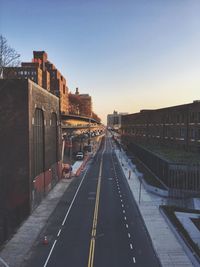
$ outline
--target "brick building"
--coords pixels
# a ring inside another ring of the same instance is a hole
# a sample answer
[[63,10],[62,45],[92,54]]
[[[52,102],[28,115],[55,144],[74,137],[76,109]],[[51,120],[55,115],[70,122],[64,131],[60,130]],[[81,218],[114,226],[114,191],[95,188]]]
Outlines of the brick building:
[[187,151],[189,150],[194,151],[200,151],[200,101],[195,101],[192,103],[159,109],[155,110],[142,110],[138,113],[131,114],[122,116],[122,136],[130,139],[128,140],[138,143],[154,143],[178,148],[182,148]]
[[91,117],[92,115],[92,99],[90,95],[88,94],[80,94],[78,90],[78,88],[76,88],[76,90],[75,94],[79,96],[80,100],[80,104],[79,109],[80,114],[84,116]]
[[148,167],[153,175],[164,183],[169,189],[169,197],[198,196],[199,198],[200,188],[200,105],[200,101],[194,101],[193,103],[153,110],[143,110],[137,113],[122,116],[122,137],[121,135],[122,144]]
[[78,88],[76,88],[76,90],[75,94],[70,93],[69,96],[69,113],[71,114],[84,116],[89,117],[91,117],[93,113],[92,110],[92,99],[90,95],[88,94],[80,94]]
[[4,73],[4,78],[7,79],[15,78],[22,79],[30,79],[36,83],[40,86],[49,91],[60,98],[60,112],[67,115],[69,106],[68,101],[68,88],[66,84],[66,80],[56,67],[48,60],[48,54],[44,51],[33,51],[33,57],[32,62],[22,62],[21,67],[16,67],[12,68],[12,67],[5,68]]
[[14,230],[31,212],[40,202],[45,195],[56,183],[61,177],[61,132],[59,120],[59,99],[54,95],[28,79],[26,80],[13,79],[11,80],[0,80],[0,140],[1,144],[0,157],[1,166],[0,167],[0,243],[7,239]]

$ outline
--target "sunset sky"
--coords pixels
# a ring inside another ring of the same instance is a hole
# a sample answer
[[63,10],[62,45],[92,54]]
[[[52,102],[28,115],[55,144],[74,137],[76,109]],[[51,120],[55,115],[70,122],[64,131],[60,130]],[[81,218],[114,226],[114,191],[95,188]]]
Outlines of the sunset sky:
[[1,0],[0,9],[0,33],[7,39],[9,44],[21,54],[21,61],[32,61],[32,50],[45,50],[48,54],[49,59],[61,72],[66,78],[70,91],[75,92],[75,88],[79,87],[80,93],[89,93],[93,100],[93,108],[106,124],[106,115],[114,111],[134,113],[144,109],[153,109],[187,103],[200,99],[200,0],[194,0],[58,0],[54,1],[46,0],[36,0],[32,1],[22,0]]

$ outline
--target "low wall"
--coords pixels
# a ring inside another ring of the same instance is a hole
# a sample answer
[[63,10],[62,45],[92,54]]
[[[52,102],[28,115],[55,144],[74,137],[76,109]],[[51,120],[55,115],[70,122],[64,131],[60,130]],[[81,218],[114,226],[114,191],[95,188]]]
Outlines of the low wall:
[[167,197],[169,196],[169,192],[168,190],[164,190],[160,188],[152,186],[153,185],[149,185],[142,177],[142,183],[146,190],[152,193],[163,197]]
[[200,265],[200,260],[196,254],[193,250],[189,245],[182,234],[181,234],[175,226],[170,220],[167,215],[163,210],[161,206],[159,207],[160,213],[161,213],[168,224],[170,228],[173,232],[175,235],[177,239],[181,244],[184,250],[188,256],[195,267],[199,267]]

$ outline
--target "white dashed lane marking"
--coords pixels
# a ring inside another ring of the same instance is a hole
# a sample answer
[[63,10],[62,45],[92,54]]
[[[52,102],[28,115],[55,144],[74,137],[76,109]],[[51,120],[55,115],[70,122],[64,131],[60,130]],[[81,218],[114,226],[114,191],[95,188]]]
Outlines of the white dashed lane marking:
[[61,232],[61,229],[60,229],[57,235],[58,238]]
[[[125,212],[123,201],[122,195],[120,190],[119,181],[117,177],[116,170],[115,166],[113,164],[114,168],[115,176],[117,188],[119,193],[120,200],[122,208],[122,211],[124,215],[125,215],[126,211]],[[130,245],[130,248],[133,252],[133,247],[132,243],[128,244]],[[133,263],[136,263],[136,258],[134,257],[132,257]],[[129,239],[131,239],[131,234],[128,232],[127,234]],[[127,223],[126,223],[125,225],[128,231],[129,227]],[[127,217],[125,216],[124,217],[125,222],[127,222]],[[114,162],[114,164],[118,165],[118,162]]]

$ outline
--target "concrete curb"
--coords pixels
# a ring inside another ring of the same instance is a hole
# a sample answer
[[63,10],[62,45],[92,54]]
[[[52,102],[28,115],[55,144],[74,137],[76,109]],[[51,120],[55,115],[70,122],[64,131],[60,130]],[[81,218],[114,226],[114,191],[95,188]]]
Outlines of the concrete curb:
[[86,157],[79,168],[77,170],[75,173],[75,176],[79,176],[82,170],[83,170],[90,158],[90,155]]
[[[193,266],[190,259],[181,244],[174,235],[173,231],[172,231],[163,217],[160,213],[158,206],[159,201],[157,204],[151,201],[152,194],[145,189],[143,184],[139,172],[139,178],[138,176],[138,172],[135,172],[137,183],[134,187],[137,191],[131,189],[133,198],[135,199],[137,207],[140,213],[146,227],[148,233],[150,237],[152,245],[154,249],[155,254],[159,260],[161,264],[161,266],[170,267],[172,266],[189,267]],[[141,204],[138,198],[140,193],[138,192],[140,180],[145,193],[141,194],[147,196],[146,200],[141,198]],[[120,164],[120,165],[125,177],[130,187],[128,176],[127,168],[124,164]],[[120,158],[117,151],[115,151],[117,158],[120,163]],[[155,217],[155,221],[153,221],[152,213]],[[154,198],[158,198],[155,195]]]

